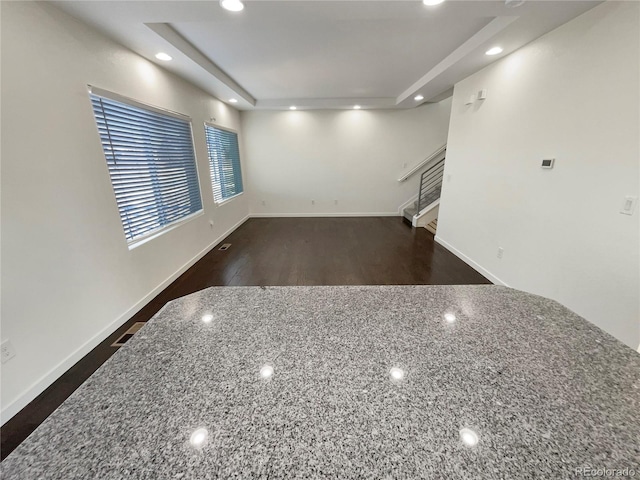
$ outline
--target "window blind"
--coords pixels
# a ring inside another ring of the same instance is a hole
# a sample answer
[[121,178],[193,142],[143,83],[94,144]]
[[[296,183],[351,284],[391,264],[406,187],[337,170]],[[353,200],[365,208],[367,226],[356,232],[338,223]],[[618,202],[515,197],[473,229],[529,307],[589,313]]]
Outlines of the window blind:
[[211,175],[213,194],[215,202],[220,202],[243,192],[242,178],[237,133],[225,130],[209,125],[205,125],[205,129]]
[[91,93],[90,96],[98,129],[126,238],[129,243],[150,235],[202,209],[198,178],[192,139],[191,124],[189,120],[128,104]]

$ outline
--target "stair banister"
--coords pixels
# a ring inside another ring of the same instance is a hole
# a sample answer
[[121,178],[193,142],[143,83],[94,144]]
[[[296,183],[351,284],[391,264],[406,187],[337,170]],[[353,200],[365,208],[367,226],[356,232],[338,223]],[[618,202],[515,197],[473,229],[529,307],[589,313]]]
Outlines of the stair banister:
[[403,182],[409,178],[441,154],[446,151],[447,144],[440,147],[432,154],[426,158],[416,166],[404,175],[398,179],[398,182]]
[[[435,200],[435,197],[439,198],[442,185],[445,158],[442,158],[435,162],[428,170],[424,171],[421,175],[418,199],[416,207],[416,214],[419,214],[422,208],[427,206],[431,202]],[[425,202],[428,198],[430,202]]]

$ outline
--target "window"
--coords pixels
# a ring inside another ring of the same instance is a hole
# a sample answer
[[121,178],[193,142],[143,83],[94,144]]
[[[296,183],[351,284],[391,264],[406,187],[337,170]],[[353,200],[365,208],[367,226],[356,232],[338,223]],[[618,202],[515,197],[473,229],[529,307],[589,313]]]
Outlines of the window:
[[238,142],[237,134],[233,132],[209,125],[205,123],[205,129],[210,167],[214,201],[218,203],[237,195],[243,192],[243,187]]
[[193,146],[190,118],[181,115],[159,110],[117,97],[92,88],[90,96],[99,133],[126,238],[129,244],[142,240],[179,221],[201,210],[202,206]]

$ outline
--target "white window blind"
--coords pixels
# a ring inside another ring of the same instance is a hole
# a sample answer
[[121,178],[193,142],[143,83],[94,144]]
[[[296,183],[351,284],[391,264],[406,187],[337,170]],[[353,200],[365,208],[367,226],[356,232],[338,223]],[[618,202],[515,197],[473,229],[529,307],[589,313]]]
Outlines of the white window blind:
[[242,178],[237,133],[222,129],[209,125],[205,125],[205,129],[211,175],[213,194],[215,202],[220,202],[243,192]]
[[98,129],[126,238],[129,243],[140,240],[202,209],[202,205],[193,145],[190,119],[140,106],[117,101],[92,92],[90,96]]

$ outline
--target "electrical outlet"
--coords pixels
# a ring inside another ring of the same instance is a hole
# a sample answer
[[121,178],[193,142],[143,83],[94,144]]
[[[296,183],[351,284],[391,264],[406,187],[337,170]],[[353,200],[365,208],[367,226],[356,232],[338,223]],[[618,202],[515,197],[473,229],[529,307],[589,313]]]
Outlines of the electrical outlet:
[[403,163],[403,168],[407,168],[407,163],[405,163],[407,162]]
[[266,204],[265,200],[262,200],[261,203],[262,206],[265,206]]
[[338,205],[338,200],[336,200],[338,199],[334,200],[334,204],[337,205]]
[[448,174],[447,177],[447,182],[451,182],[452,178],[452,174]]
[[501,259],[503,256],[504,251],[503,247],[498,247],[497,256],[497,258]]
[[9,340],[7,340],[1,343],[1,363],[4,364],[16,355],[16,353],[13,346]]
[[214,224],[214,223],[212,219],[210,219],[209,222],[210,228],[212,228],[213,230]]
[[311,204],[314,205],[315,205],[315,200],[311,200]]

